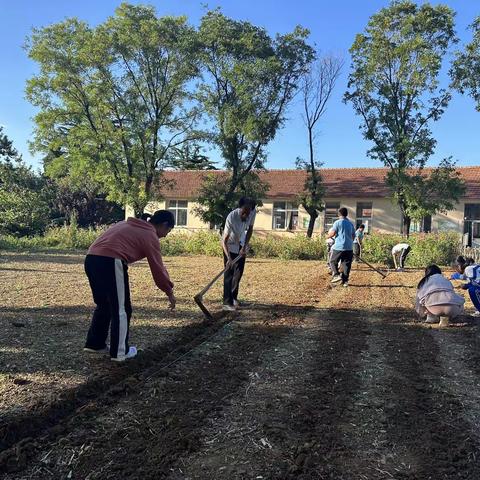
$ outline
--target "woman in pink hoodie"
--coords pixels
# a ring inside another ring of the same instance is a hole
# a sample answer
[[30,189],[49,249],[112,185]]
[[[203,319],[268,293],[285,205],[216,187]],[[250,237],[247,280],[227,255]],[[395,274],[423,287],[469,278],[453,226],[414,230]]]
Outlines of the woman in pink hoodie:
[[[119,362],[135,357],[137,353],[136,347],[128,345],[129,325],[132,312],[128,276],[128,264],[147,258],[155,283],[168,297],[171,309],[175,308],[176,301],[173,291],[174,286],[162,261],[159,239],[168,235],[174,226],[174,218],[172,212],[165,210],[158,210],[153,215],[145,214],[141,219],[129,218],[114,225],[96,239],[88,251],[85,261],[85,269],[96,306],[88,333],[84,350],[93,353],[110,353],[111,360]],[[110,330],[110,348],[105,344]]]

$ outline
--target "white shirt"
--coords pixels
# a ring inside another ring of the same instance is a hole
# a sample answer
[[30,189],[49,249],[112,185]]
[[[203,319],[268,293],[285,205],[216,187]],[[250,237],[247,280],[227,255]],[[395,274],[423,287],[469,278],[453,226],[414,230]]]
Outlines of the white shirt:
[[467,267],[466,266],[465,271],[463,276],[465,280],[468,280],[470,284],[471,283],[476,286],[480,286],[480,265],[472,265]]
[[396,245],[392,248],[392,254],[398,253],[402,251],[403,250],[407,249],[409,246],[409,244],[405,243],[400,243]]
[[227,217],[224,230],[223,237],[224,239],[229,236],[227,244],[229,252],[238,254],[240,250],[240,245],[245,243],[246,233],[250,226],[253,227],[256,215],[255,209],[251,211],[251,212],[244,222],[240,215],[241,208],[237,208],[231,212]]

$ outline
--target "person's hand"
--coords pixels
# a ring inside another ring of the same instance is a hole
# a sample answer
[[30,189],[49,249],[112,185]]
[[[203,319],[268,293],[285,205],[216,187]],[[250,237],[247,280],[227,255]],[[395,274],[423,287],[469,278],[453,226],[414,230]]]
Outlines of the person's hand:
[[173,292],[173,290],[171,293],[167,295],[170,305],[169,304],[169,309],[171,310],[175,310],[176,304],[176,298]]
[[230,258],[229,257],[225,264],[225,269],[229,270],[230,269],[232,268],[233,260]]
[[243,257],[246,257],[248,253],[249,249],[248,245],[243,247],[240,250],[239,255]]

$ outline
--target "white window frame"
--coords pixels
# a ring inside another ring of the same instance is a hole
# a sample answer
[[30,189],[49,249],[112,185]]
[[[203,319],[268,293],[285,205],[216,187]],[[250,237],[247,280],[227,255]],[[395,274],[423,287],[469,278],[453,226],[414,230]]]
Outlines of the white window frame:
[[[289,231],[295,231],[299,230],[299,211],[298,206],[291,202],[285,201],[274,201],[272,208],[272,230]],[[275,221],[275,216],[276,212],[285,212],[285,227],[277,227]],[[296,227],[289,228],[290,223],[293,221],[294,213],[296,213],[297,222]],[[275,206],[279,204],[283,204],[283,208]]]
[[[369,234],[372,228],[374,212],[373,207],[373,201],[357,201],[356,206],[356,220],[355,224],[357,229],[362,224],[366,225],[365,226],[365,232]],[[359,204],[371,204],[371,213],[370,217],[360,216],[358,216],[358,208]]]
[[[175,199],[173,200],[167,200],[167,209],[173,213],[175,221],[175,226],[177,227],[184,228],[188,226],[188,200],[180,199]],[[179,215],[179,211],[185,211],[186,213],[185,220],[185,224],[180,225],[178,221]],[[179,202],[186,202],[186,207],[179,206]]]
[[[332,227],[334,222],[338,219],[338,211],[340,207],[340,202],[326,202],[324,206],[324,232],[328,232]],[[327,223],[327,208],[330,209],[335,209],[335,217],[331,217],[334,219],[331,223]]]

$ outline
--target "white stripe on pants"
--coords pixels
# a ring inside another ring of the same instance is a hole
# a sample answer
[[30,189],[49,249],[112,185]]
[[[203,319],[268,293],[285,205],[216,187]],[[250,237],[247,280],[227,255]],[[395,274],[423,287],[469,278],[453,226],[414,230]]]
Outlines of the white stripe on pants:
[[125,351],[126,343],[126,339],[128,328],[128,320],[125,308],[125,286],[124,267],[121,259],[115,259],[115,274],[118,303],[119,313],[118,311],[119,321],[119,326],[118,347],[117,356],[124,356],[127,352]]

